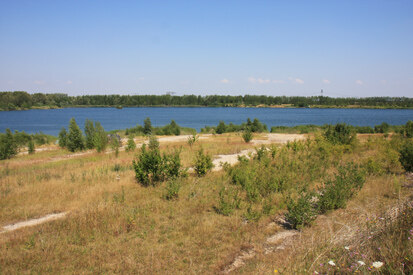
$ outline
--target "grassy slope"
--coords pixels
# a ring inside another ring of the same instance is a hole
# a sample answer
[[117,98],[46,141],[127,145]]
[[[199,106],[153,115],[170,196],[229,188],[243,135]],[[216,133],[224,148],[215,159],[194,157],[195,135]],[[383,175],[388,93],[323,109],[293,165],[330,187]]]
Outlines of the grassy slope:
[[[229,263],[239,251],[248,247],[259,246],[275,231],[267,226],[275,215],[282,212],[282,208],[272,215],[251,223],[245,223],[241,212],[237,211],[230,217],[219,215],[212,210],[218,202],[218,191],[229,184],[224,172],[211,173],[204,178],[190,177],[184,180],[178,200],[168,201],[161,198],[165,191],[163,186],[144,188],[134,182],[134,174],[130,167],[134,154],[121,152],[118,159],[112,154],[92,153],[81,157],[51,161],[68,154],[63,151],[50,151],[3,161],[0,167],[0,225],[59,211],[71,211],[68,218],[0,235],[0,273],[37,272],[46,273],[95,273],[100,272],[115,273],[216,273]],[[314,226],[303,231],[300,242],[283,252],[281,258],[278,254],[259,255],[239,271],[271,273],[275,267],[291,272],[297,261],[304,259],[297,269],[303,271],[321,253],[320,261],[325,262],[324,242],[328,242],[344,226],[362,225],[365,219],[393,204],[409,190],[399,188],[404,176],[382,173],[369,177],[365,187],[349,204],[347,209],[339,210],[318,218]],[[215,136],[208,140],[201,140],[191,150],[186,143],[162,145],[161,150],[170,150],[182,147],[181,155],[185,166],[190,166],[195,151],[201,144],[209,154],[234,153],[246,148],[240,137],[235,135]],[[345,154],[342,158],[353,159],[377,158],[381,149],[388,150],[380,141],[376,141],[359,152]],[[115,164],[120,164],[120,171],[114,171]]]

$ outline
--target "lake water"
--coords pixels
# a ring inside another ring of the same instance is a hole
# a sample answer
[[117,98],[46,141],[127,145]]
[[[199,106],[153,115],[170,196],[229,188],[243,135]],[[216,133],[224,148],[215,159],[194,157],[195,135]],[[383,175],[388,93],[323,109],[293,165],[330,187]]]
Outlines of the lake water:
[[215,126],[222,120],[228,123],[240,124],[248,118],[257,118],[268,126],[292,126],[306,124],[322,125],[343,122],[354,125],[363,126],[373,126],[385,122],[394,125],[404,124],[409,120],[413,120],[413,110],[379,109],[319,109],[297,108],[224,108],[202,107],[135,107],[122,109],[110,108],[71,108],[47,110],[7,111],[0,112],[0,131],[4,133],[6,128],[31,133],[41,132],[57,136],[62,126],[67,128],[70,118],[74,117],[79,125],[83,130],[85,119],[99,121],[106,130],[110,130],[130,128],[138,124],[142,125],[145,118],[150,117],[153,126],[162,126],[169,123],[173,118],[180,126],[194,128],[198,131],[206,125]]

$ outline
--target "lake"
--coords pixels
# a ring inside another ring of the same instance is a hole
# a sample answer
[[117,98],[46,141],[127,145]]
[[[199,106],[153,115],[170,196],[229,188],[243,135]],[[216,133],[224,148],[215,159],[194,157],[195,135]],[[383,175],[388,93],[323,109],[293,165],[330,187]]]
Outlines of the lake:
[[138,124],[142,125],[145,118],[150,117],[153,126],[162,126],[169,123],[173,118],[180,126],[194,128],[198,131],[206,125],[215,126],[222,120],[228,123],[240,124],[248,118],[257,118],[269,127],[276,126],[292,126],[306,124],[322,125],[343,122],[353,125],[362,126],[373,126],[385,122],[394,125],[404,124],[409,120],[413,120],[413,110],[405,109],[322,109],[296,108],[265,108],[191,107],[132,107],[123,109],[109,108],[72,108],[45,110],[8,111],[0,112],[0,131],[4,133],[6,128],[31,133],[41,132],[57,136],[62,126],[67,128],[70,118],[74,117],[79,125],[83,130],[85,119],[99,121],[106,130],[110,130],[130,128]]

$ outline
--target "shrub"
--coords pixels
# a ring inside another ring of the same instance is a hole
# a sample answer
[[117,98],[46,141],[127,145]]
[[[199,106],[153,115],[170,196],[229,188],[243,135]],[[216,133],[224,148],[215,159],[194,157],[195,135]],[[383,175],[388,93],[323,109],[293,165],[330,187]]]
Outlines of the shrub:
[[253,136],[252,131],[249,129],[248,129],[244,131],[242,135],[243,140],[247,143],[248,143],[252,140]]
[[59,147],[64,148],[67,146],[67,133],[65,128],[63,126],[61,130],[59,133],[58,137],[58,141]]
[[209,171],[213,168],[214,165],[213,165],[211,156],[204,154],[204,152],[202,148],[197,152],[197,154],[195,160],[194,168],[196,173],[199,177],[203,176]]
[[334,180],[328,180],[325,184],[325,188],[321,191],[321,195],[319,196],[318,207],[320,213],[324,213],[330,210],[333,210],[341,208],[345,208],[347,202],[355,193],[361,189],[365,181],[364,174],[359,168],[359,167],[351,163],[350,163],[345,166],[338,167],[338,174],[336,175]]
[[402,131],[401,129],[403,135],[408,138],[412,138],[413,136],[413,121],[410,120],[403,126]]
[[234,210],[240,208],[241,200],[239,197],[239,195],[238,191],[232,189],[228,189],[224,187],[220,189],[219,196],[219,205],[215,207],[214,208],[217,213],[226,216],[228,216],[233,213]]
[[85,147],[88,149],[92,149],[95,147],[94,140],[95,128],[92,121],[87,119],[86,118],[85,125],[85,130],[84,128],[85,136]]
[[400,159],[399,157],[400,162],[405,170],[408,172],[413,172],[413,144],[411,141],[407,141],[402,147],[400,151]]
[[377,133],[388,133],[389,131],[390,125],[388,123],[384,122],[379,125],[376,125],[374,128],[374,132]]
[[74,118],[73,117],[70,121],[69,126],[69,132],[67,136],[67,140],[66,145],[68,150],[72,152],[78,151],[79,150],[83,150],[85,147],[82,133]]
[[196,134],[192,134],[194,135],[188,137],[187,141],[188,145],[192,148],[192,147],[198,140],[198,136]]
[[151,121],[149,117],[148,117],[144,120],[144,124],[143,131],[145,135],[150,135],[152,132],[152,128]]
[[136,145],[134,141],[134,138],[131,134],[128,139],[127,145],[126,147],[126,151],[134,151],[136,149]]
[[180,159],[178,150],[171,154],[165,154],[161,155],[159,148],[159,143],[155,137],[151,137],[149,143],[148,150],[145,144],[142,146],[140,155],[139,155],[137,161],[133,160],[133,167],[135,171],[135,175],[138,182],[145,186],[155,185],[159,182],[172,178],[176,178],[182,175]]
[[296,201],[290,198],[287,199],[287,208],[288,212],[286,215],[286,219],[291,225],[295,229],[301,229],[302,227],[311,225],[317,216],[317,212],[313,206],[312,199],[315,197],[313,193],[304,193],[304,191]]
[[15,141],[12,133],[10,129],[6,129],[6,133],[1,135],[0,136],[0,160],[9,159],[13,157],[17,154],[18,150],[18,147]]
[[105,151],[108,143],[108,138],[106,133],[104,129],[99,122],[95,122],[95,128],[93,138],[93,142],[95,149],[96,147],[97,152],[100,152]]
[[350,125],[348,125],[344,123],[339,123],[334,126],[331,125],[330,124],[324,134],[325,138],[329,141],[334,144],[348,144],[346,145],[353,143],[356,137],[355,133]]
[[217,127],[216,128],[216,132],[217,134],[221,134],[226,132],[226,126],[224,121],[220,121]]
[[35,146],[33,140],[34,139],[30,139],[28,143],[28,153],[30,154],[34,154],[35,152]]
[[167,200],[170,200],[177,199],[179,194],[179,191],[181,187],[181,185],[179,181],[175,179],[172,180],[167,182],[167,184],[165,188],[165,193],[163,197]]

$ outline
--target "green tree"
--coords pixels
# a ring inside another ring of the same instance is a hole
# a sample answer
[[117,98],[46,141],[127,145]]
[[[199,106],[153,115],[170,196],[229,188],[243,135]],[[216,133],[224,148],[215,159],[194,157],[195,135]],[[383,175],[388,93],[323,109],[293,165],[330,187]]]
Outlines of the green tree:
[[121,140],[120,142],[117,135],[115,135],[111,138],[110,143],[111,149],[115,151],[115,156],[118,157],[119,153],[119,149],[121,145]]
[[73,117],[70,121],[69,126],[69,132],[67,136],[67,149],[72,152],[85,149],[84,141],[82,133],[74,118]]
[[344,123],[339,123],[334,126],[330,125],[329,124],[328,128],[324,134],[325,138],[329,141],[334,144],[352,144],[356,138],[356,134],[350,125],[348,125]]
[[134,137],[131,135],[129,135],[127,145],[126,147],[126,151],[134,151],[136,149],[136,145],[134,141]]
[[152,131],[152,127],[150,118],[148,116],[144,121],[144,134],[147,135],[151,135]]
[[85,124],[85,130],[84,128],[85,136],[85,145],[87,149],[93,149],[94,147],[94,140],[95,128],[92,121],[88,119],[86,119]]
[[0,136],[0,159],[2,160],[11,158],[17,154],[18,148],[16,143],[14,140],[13,135],[10,129],[6,129],[6,134]]
[[252,140],[253,136],[252,132],[251,130],[247,128],[244,132],[243,131],[242,137],[246,143],[248,143]]
[[105,151],[108,143],[108,140],[107,135],[104,129],[99,122],[96,121],[95,123],[93,139],[94,148],[96,148],[97,152],[100,152]]
[[180,136],[180,128],[174,120],[172,120],[170,124],[171,129],[173,134],[178,136],[179,134]]
[[404,126],[402,132],[403,130],[403,135],[408,138],[412,138],[413,136],[413,121],[409,120]]
[[195,160],[194,167],[194,169],[197,175],[200,177],[204,176],[209,171],[214,167],[211,156],[204,153],[203,149],[201,148],[197,153]]
[[216,133],[219,134],[225,133],[226,131],[226,126],[224,121],[220,121],[216,129]]
[[35,152],[35,146],[32,138],[31,137],[28,143],[28,153],[30,154],[34,154]]
[[58,137],[58,141],[59,147],[64,148],[67,146],[67,133],[65,128],[63,126],[61,130],[59,133]]

